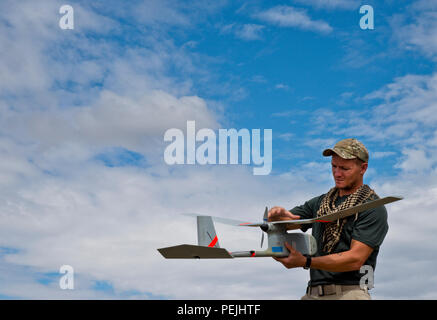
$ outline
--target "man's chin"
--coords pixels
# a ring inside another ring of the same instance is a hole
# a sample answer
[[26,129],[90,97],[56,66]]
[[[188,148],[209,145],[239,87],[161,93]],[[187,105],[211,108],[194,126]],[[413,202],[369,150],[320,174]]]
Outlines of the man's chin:
[[343,183],[337,184],[336,182],[336,188],[340,190],[340,191],[347,192],[351,191],[353,189],[350,186],[346,185]]
[[336,188],[340,189],[344,189],[348,187],[343,183],[341,182],[337,182],[335,183],[336,187]]

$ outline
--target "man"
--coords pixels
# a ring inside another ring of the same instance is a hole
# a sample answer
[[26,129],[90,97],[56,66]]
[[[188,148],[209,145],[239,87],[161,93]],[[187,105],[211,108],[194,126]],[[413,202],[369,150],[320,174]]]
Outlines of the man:
[[[303,267],[310,270],[310,280],[308,284],[306,295],[302,297],[303,300],[316,299],[371,299],[368,291],[372,286],[373,278],[369,279],[368,286],[359,283],[363,276],[372,277],[375,269],[378,252],[388,230],[386,207],[382,206],[330,223],[316,223],[290,227],[291,230],[299,228],[304,232],[310,228],[318,244],[318,251],[314,257],[307,257],[295,250],[288,244],[286,245],[291,254],[286,258],[274,258],[288,268]],[[273,207],[268,214],[269,221],[297,219],[303,219],[323,216],[337,209],[343,209],[378,198],[375,192],[363,183],[363,177],[368,167],[369,154],[364,145],[356,139],[346,139],[337,143],[334,147],[323,151],[323,156],[332,156],[331,163],[335,186],[325,194],[314,198],[294,208],[289,211],[281,207]],[[361,266],[366,266],[361,270],[366,272],[360,273]]]

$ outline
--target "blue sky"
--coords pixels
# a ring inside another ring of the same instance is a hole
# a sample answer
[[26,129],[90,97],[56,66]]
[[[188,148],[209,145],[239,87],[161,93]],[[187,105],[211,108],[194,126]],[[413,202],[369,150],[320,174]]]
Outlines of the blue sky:
[[[295,0],[283,1],[204,1],[196,3],[181,1],[68,1],[74,10],[74,30],[61,30],[59,9],[65,1],[49,0],[41,2],[27,1],[1,1],[0,8],[0,152],[3,160],[0,166],[0,298],[181,299],[212,298],[297,299],[303,294],[307,276],[303,270],[285,270],[272,260],[200,263],[164,261],[155,248],[195,241],[195,223],[178,213],[193,212],[243,219],[261,217],[264,206],[278,205],[290,208],[324,192],[332,186],[329,158],[321,157],[322,150],[349,136],[362,141],[370,151],[369,169],[364,179],[381,195],[404,195],[402,203],[390,205],[390,230],[379,257],[374,293],[375,299],[437,298],[433,273],[436,258],[419,254],[436,249],[432,214],[437,203],[437,77],[435,65],[437,57],[437,1],[413,1]],[[273,171],[267,176],[253,176],[251,167],[240,165],[167,165],[164,161],[164,133],[171,128],[185,129],[187,120],[196,120],[196,128],[273,129]],[[217,225],[221,246],[239,249],[251,248],[258,244],[259,232],[240,232]],[[59,266],[70,263],[77,272],[76,288],[70,291],[59,289]],[[361,30],[359,8],[366,3],[374,9],[374,30]],[[270,287],[280,276],[296,286]],[[428,220],[411,221],[409,211]],[[220,273],[213,281],[202,281]]]

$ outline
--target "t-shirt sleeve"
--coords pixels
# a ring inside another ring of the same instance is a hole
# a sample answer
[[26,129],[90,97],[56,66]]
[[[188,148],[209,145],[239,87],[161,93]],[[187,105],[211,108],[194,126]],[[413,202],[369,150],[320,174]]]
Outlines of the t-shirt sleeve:
[[[322,196],[315,197],[305,202],[303,205],[297,206],[289,210],[292,213],[300,216],[300,219],[310,219],[316,216],[317,211],[319,207],[320,203],[321,200],[324,195],[320,195]],[[301,230],[305,232],[307,230],[312,227],[312,224],[306,224],[302,225]]]
[[352,239],[362,242],[375,249],[381,245],[388,231],[387,212],[385,207],[382,206],[377,208],[365,211],[359,214],[352,233]]

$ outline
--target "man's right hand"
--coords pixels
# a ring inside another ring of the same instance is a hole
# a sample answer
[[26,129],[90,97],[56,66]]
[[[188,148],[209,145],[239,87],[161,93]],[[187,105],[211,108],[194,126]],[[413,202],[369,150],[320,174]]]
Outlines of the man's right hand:
[[[284,208],[276,206],[271,208],[268,213],[268,221],[278,221],[291,220],[295,220],[300,219],[300,216],[292,214],[292,213]],[[289,230],[299,229],[302,226],[298,225],[290,225],[286,227]]]

